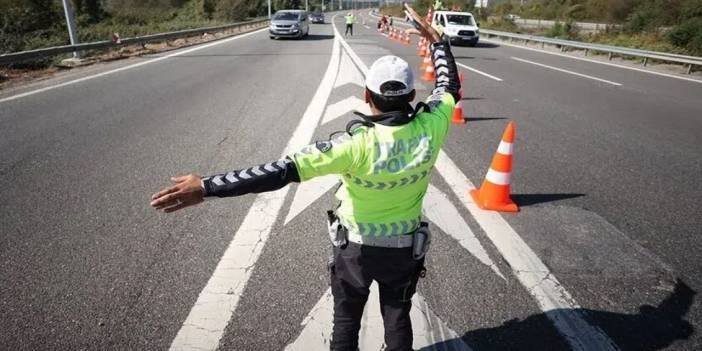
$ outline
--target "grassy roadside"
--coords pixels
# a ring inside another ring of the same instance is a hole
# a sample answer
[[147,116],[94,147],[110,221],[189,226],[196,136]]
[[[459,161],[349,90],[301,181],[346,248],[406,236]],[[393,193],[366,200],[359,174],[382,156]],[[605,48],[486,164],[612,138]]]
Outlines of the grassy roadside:
[[[683,46],[674,45],[669,34],[659,31],[626,32],[621,30],[614,30],[595,33],[579,33],[577,26],[567,22],[559,22],[553,27],[547,30],[541,30],[520,28],[512,21],[506,18],[498,16],[493,16],[479,19],[482,28],[515,33],[530,34],[541,36],[585,42],[589,43],[610,45],[623,47],[695,56],[701,53]],[[381,8],[380,13],[401,18],[405,17],[401,4]],[[420,14],[425,14],[427,9],[417,8]],[[681,36],[688,36],[688,33],[683,32]]]
[[[209,33],[202,35],[181,38],[173,40],[125,46],[117,48],[87,52],[83,52],[81,66],[89,65],[102,62],[106,62],[144,55],[160,53],[224,38],[231,36],[239,35],[266,27],[264,26],[255,26],[248,29],[244,29],[237,27],[228,30]],[[27,83],[35,80],[47,78],[57,73],[73,68],[51,63],[51,65],[14,68],[0,67],[0,91]],[[59,61],[58,57],[50,59],[53,61]]]
[[577,41],[596,44],[600,44],[647,50],[662,52],[695,56],[696,53],[684,47],[676,46],[669,42],[664,33],[658,32],[627,33],[620,31],[605,31],[597,33],[580,33],[577,28],[566,23],[558,23],[552,28],[545,30],[530,29],[520,28],[511,21],[504,19],[490,19],[484,22],[483,28],[514,33],[526,34]]

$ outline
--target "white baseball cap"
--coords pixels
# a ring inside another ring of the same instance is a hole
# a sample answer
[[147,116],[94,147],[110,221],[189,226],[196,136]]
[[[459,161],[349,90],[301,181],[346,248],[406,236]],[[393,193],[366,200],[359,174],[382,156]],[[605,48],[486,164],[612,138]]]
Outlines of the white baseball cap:
[[[370,68],[366,77],[366,87],[371,91],[376,94],[384,96],[397,96],[407,94],[414,90],[414,81],[413,72],[408,63],[399,57],[389,55],[380,58],[375,61]],[[392,81],[401,83],[400,86],[404,85],[404,88],[392,90],[381,91],[381,86],[386,83]]]

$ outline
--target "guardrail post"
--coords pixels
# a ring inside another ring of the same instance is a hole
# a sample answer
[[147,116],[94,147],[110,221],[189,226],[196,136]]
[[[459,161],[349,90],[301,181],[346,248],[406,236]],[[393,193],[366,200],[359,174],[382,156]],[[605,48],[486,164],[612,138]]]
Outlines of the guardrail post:
[[[79,42],[77,34],[74,13],[71,2],[68,0],[62,0],[65,16],[69,34],[69,37],[71,45],[75,45]],[[73,51],[73,58],[79,59],[81,57],[77,51]]]
[[693,65],[691,64],[688,65],[687,74],[691,74],[692,73],[692,69]]
[[613,56],[612,52],[609,52],[608,55],[608,60],[609,60],[611,61],[613,57]]
[[565,50],[565,46],[564,45],[560,45],[560,52],[564,52]]
[[589,49],[585,49],[584,54],[584,56],[587,56],[589,51]]
[[644,67],[647,66],[648,58],[649,57],[644,57],[643,63],[642,63]]

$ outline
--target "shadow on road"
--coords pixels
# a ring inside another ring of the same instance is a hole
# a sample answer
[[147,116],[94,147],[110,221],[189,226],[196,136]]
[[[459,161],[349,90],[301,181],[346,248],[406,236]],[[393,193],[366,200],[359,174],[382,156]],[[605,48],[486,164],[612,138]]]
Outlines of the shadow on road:
[[334,38],[334,36],[333,35],[321,34],[308,34],[308,36],[300,39],[301,38],[296,38],[280,37],[276,40],[309,40],[313,41],[318,40],[330,40]]
[[467,122],[478,122],[482,121],[499,120],[504,120],[509,118],[503,117],[467,117],[463,119]]
[[500,45],[491,43],[482,42],[478,42],[475,48],[496,48],[500,47]]
[[520,206],[529,206],[542,203],[551,202],[581,197],[585,196],[585,194],[577,193],[553,193],[551,194],[511,194],[512,200]]
[[[567,314],[578,313],[592,324],[598,327],[623,351],[651,351],[666,348],[676,341],[688,339],[694,332],[693,326],[687,321],[683,319],[689,310],[696,292],[679,279],[672,293],[657,306],[644,305],[639,307],[639,313],[631,314],[584,309],[555,310],[531,316],[523,320],[510,320],[497,327],[479,329],[465,333],[461,339],[474,349],[483,351],[502,350],[569,350],[566,346],[545,345],[539,336],[543,334],[542,327],[553,318]],[[452,350],[457,339],[453,339],[422,348],[421,351],[438,350]]]

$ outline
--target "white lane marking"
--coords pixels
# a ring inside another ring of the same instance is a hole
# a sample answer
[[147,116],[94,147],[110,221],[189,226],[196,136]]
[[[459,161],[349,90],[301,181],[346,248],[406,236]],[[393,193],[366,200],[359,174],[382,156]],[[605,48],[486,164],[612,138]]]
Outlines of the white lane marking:
[[[280,211],[290,187],[285,187],[275,192],[259,194],[255,199],[253,204],[220,261],[214,271],[212,276],[202,291],[171,345],[169,350],[216,349],[223,333],[233,314]],[[333,86],[339,63],[339,46],[337,36],[334,40],[329,64],[320,84],[287,145],[283,155],[287,155],[309,143],[320,120]]]
[[626,66],[587,58],[579,57],[561,53],[553,52],[514,44],[506,43],[499,41],[488,39],[480,39],[483,41],[501,45],[508,46],[540,53],[573,59],[582,61],[594,63],[641,72],[665,77],[678,79],[698,83],[702,83],[702,80],[679,76],[679,75],[670,74],[639,68]]
[[[420,349],[428,351],[468,351],[472,350],[460,339],[458,334],[450,328],[430,310],[423,297],[419,294],[415,294],[412,299],[413,307],[410,311],[413,333],[413,349]],[[302,322],[303,330],[293,343],[286,346],[285,351],[329,351],[333,322],[333,297],[329,288]],[[384,328],[380,309],[377,283],[373,282],[370,288],[370,294],[364,310],[361,328],[359,335],[359,350],[381,350],[384,342]]]
[[481,71],[474,68],[468,66],[459,62],[456,62],[457,65],[464,68],[468,70],[479,74],[499,82],[503,81],[502,79],[497,77]]
[[[605,351],[618,349],[600,329],[587,323],[582,315],[574,309],[580,308],[577,303],[543,263],[499,213],[480,210],[472,200],[468,193],[474,186],[449,157],[441,150],[435,167],[449,185],[454,193],[473,216],[506,261],[510,264],[516,277],[525,288],[533,297],[561,335],[565,337],[571,348],[575,351],[600,350]],[[341,36],[340,41],[363,72],[367,74],[368,68],[353,51]]]
[[84,77],[58,84],[26,92],[0,99],[0,103],[22,98],[55,89],[79,83],[120,72],[157,62],[173,57],[179,56],[214,46],[219,45],[267,30],[267,28],[262,29],[218,41],[171,54],[146,61],[141,62],[89,76]]
[[349,83],[357,85],[362,88],[364,87],[364,78],[353,63],[347,53],[343,52],[341,56],[341,62],[339,70],[334,87],[336,88]]
[[576,72],[556,67],[536,62],[528,60],[515,57],[510,57],[514,60],[526,63],[553,70],[569,74],[580,77],[598,81],[617,86],[621,86],[623,84],[615,82],[596,77]]
[[445,194],[430,183],[423,204],[423,212],[432,223],[441,228],[443,232],[457,240],[459,244],[482,263],[490,268],[496,274],[506,282],[506,279],[497,266],[490,258],[487,252],[458,211]]
[[309,206],[340,182],[338,176],[331,175],[322,177],[315,178],[309,181],[300,183],[297,188],[296,193],[284,222],[284,224],[287,224]]
[[350,96],[350,97],[328,106],[325,112],[322,124],[325,124],[331,121],[347,114],[355,110],[363,113],[367,115],[371,114],[370,108],[368,106],[364,101],[354,96]]
[[441,150],[436,165],[437,169],[454,193],[461,201],[485,232],[488,237],[512,269],[515,275],[520,282],[535,299],[541,309],[565,338],[573,351],[598,350],[618,350],[616,346],[599,328],[590,325],[578,311],[580,307],[570,294],[560,283],[547,267],[498,212],[480,210],[467,193],[475,187],[448,156]]

